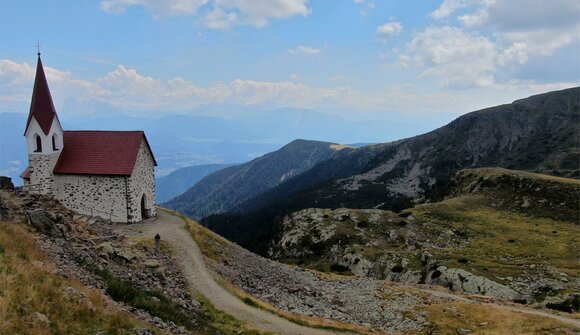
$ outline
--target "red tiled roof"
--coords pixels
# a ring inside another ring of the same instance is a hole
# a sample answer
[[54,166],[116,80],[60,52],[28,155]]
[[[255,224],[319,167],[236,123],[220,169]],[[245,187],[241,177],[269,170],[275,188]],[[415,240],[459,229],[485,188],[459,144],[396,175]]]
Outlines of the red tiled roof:
[[44,133],[48,135],[54,118],[58,118],[51,96],[46,77],[44,72],[42,63],[39,55],[37,64],[35,80],[29,114],[25,130],[25,134],[29,126],[33,116],[34,116]]
[[24,171],[20,174],[20,176],[22,179],[26,179],[29,180],[31,175],[29,168],[30,167],[26,167]]
[[141,141],[144,140],[153,158],[154,165],[158,166],[143,131],[64,131],[64,147],[57,163],[54,169],[54,174],[86,174],[131,176],[138,154]]

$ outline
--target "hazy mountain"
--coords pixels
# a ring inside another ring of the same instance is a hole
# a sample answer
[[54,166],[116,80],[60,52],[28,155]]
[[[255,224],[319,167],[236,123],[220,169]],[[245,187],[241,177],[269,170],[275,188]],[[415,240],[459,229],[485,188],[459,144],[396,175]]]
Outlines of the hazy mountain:
[[209,164],[205,165],[201,165],[188,167],[179,169],[163,177],[156,178],[156,199],[158,203],[166,202],[176,196],[180,195],[196,184],[199,181],[210,173],[232,166],[232,164]]
[[235,211],[240,204],[309,169],[318,163],[331,157],[340,151],[349,151],[354,149],[326,142],[295,140],[277,151],[270,153],[244,164],[227,168],[213,173],[204,178],[182,195],[175,198],[165,204],[169,208],[177,210],[189,216],[199,218],[210,214],[231,211]]
[[[192,115],[174,115],[164,111],[143,116],[128,116],[106,104],[92,102],[77,104],[70,102],[63,107],[59,116],[66,130],[98,129],[103,130],[144,130],[159,165],[156,170],[157,177],[164,176],[175,170],[185,167],[208,164],[242,163],[279,149],[285,144],[297,138],[309,138],[322,141],[342,143],[361,142],[375,143],[417,133],[427,126],[412,117],[395,113],[384,113],[380,122],[376,120],[367,122],[347,120],[338,116],[323,114],[312,110],[288,108],[284,109],[254,111],[240,106],[224,106],[223,109],[236,110],[237,118],[199,115],[219,115],[219,111],[215,111],[209,106],[189,111]],[[11,176],[18,182],[18,176],[26,164],[26,154],[25,141],[22,134],[26,119],[25,113],[1,113],[0,117],[1,125],[0,170],[2,174]],[[443,124],[446,117],[439,115],[432,120],[431,124]],[[87,111],[80,116],[77,111]]]
[[470,113],[460,117],[449,124],[426,134],[398,141],[341,152],[300,175],[252,199],[239,207],[238,212],[255,212],[250,214],[207,218],[204,222],[218,232],[253,250],[268,243],[261,234],[275,234],[276,228],[272,226],[274,217],[304,208],[337,208],[341,207],[358,208],[401,209],[409,207],[418,202],[439,200],[446,194],[451,176],[461,169],[479,167],[502,167],[577,177],[580,164],[578,137],[580,130],[580,88],[574,88],[534,96],[507,104]]
[[0,113],[0,175],[11,177],[16,185],[21,185],[20,173],[24,170],[28,163],[26,141],[23,135],[26,122],[26,115],[13,113]]

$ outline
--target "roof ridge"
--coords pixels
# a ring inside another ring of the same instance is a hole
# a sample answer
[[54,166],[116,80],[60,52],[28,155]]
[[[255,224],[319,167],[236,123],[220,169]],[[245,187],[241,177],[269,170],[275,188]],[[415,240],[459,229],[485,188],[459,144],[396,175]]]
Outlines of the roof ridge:
[[136,132],[144,133],[144,131],[142,130],[66,130],[63,132],[117,132],[122,133],[133,132],[138,133]]

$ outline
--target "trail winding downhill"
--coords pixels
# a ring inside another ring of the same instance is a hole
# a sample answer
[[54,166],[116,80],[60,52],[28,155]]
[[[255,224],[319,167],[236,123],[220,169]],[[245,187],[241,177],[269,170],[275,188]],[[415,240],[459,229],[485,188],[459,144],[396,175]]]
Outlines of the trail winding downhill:
[[260,330],[274,333],[302,335],[319,335],[334,334],[333,332],[302,326],[260,309],[249,306],[220,286],[213,278],[205,263],[201,251],[186,229],[184,222],[181,218],[164,211],[158,211],[158,218],[144,223],[123,226],[119,225],[115,229],[120,233],[127,236],[142,237],[154,237],[158,232],[163,240],[169,241],[176,252],[175,258],[182,267],[185,276],[191,287],[211,301],[215,307],[230,314],[239,320],[243,321]]
[[[119,233],[128,236],[153,238],[158,232],[163,240],[169,241],[176,252],[175,256],[178,262],[182,266],[185,276],[189,283],[190,287],[210,300],[215,307],[230,314],[239,320],[243,321],[260,330],[274,333],[298,335],[311,335],[336,334],[333,332],[299,325],[266,311],[247,305],[218,284],[214,279],[205,264],[203,254],[186,229],[182,218],[165,211],[158,211],[158,218],[143,223],[128,225],[119,225],[115,228]],[[516,312],[550,318],[554,319],[580,329],[580,320],[573,318],[533,309],[495,303],[483,303],[488,306]],[[447,293],[420,287],[420,290],[431,295],[449,299],[481,304],[480,302],[458,294]]]

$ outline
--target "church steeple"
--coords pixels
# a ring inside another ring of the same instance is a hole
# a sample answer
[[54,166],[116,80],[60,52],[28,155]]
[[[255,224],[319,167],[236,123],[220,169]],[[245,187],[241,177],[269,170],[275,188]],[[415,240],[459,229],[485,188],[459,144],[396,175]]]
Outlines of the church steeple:
[[58,123],[58,118],[52,99],[43,67],[39,51],[38,53],[38,57],[35,80],[28,119],[26,125],[25,134],[29,127],[33,118],[34,117],[41,128],[45,135],[48,135],[55,117]]

